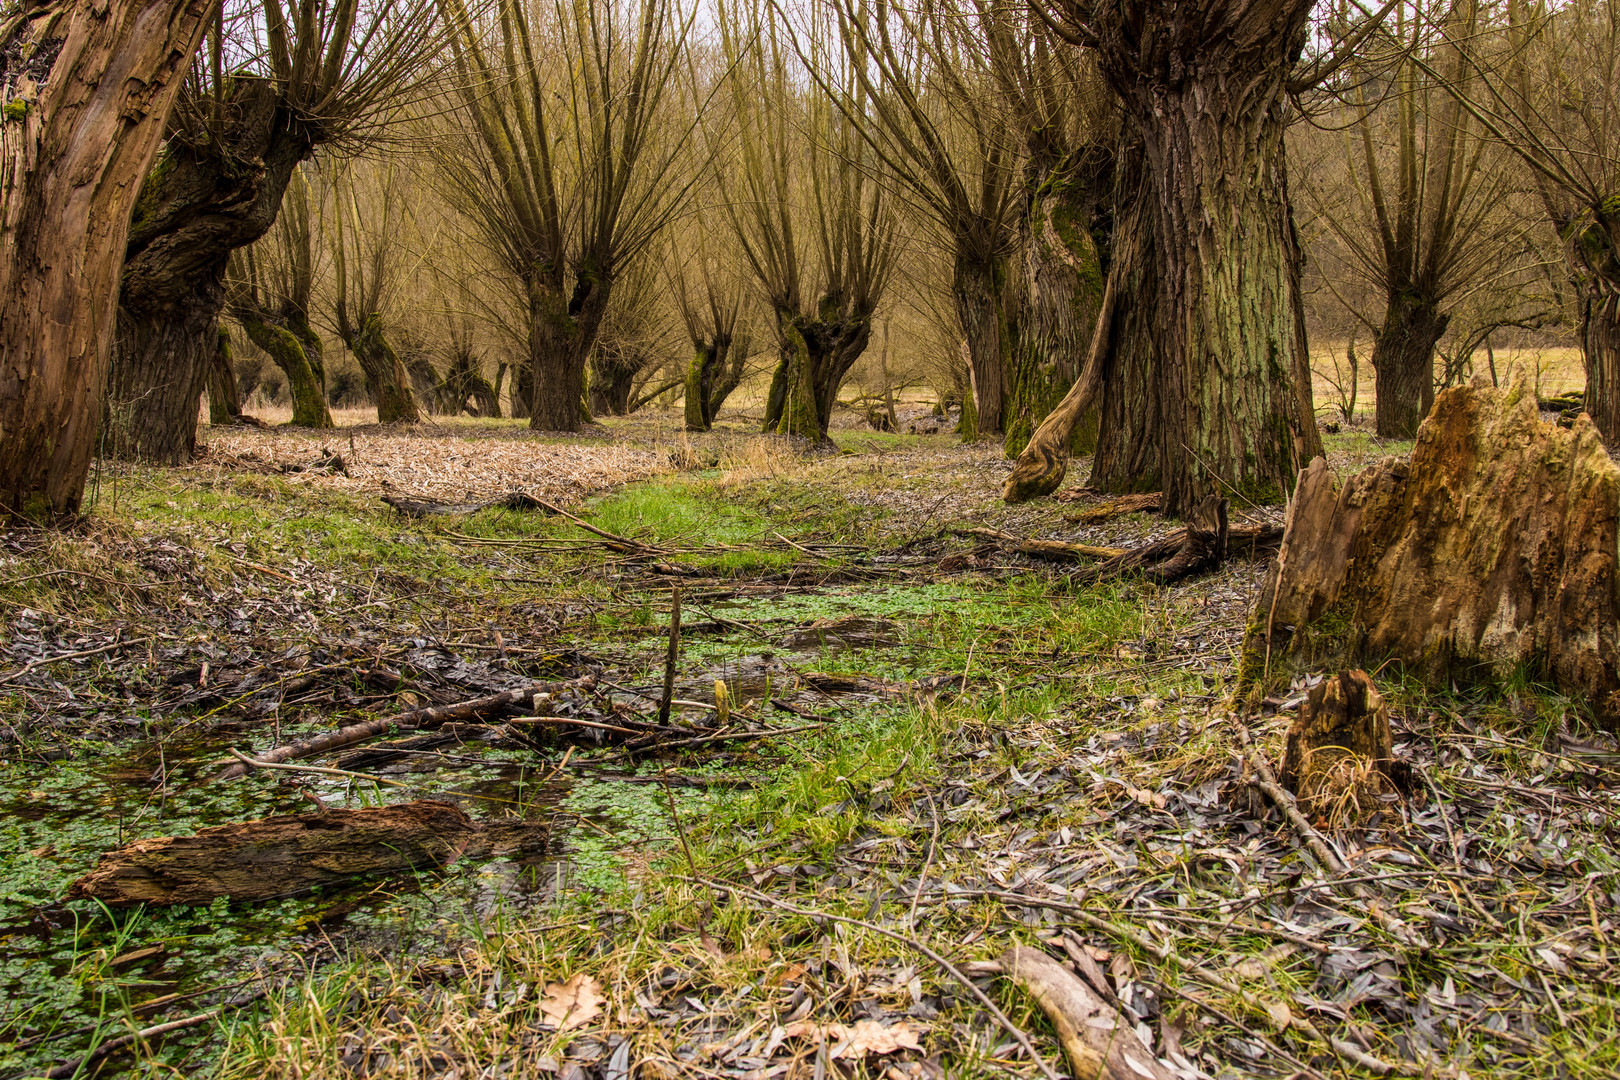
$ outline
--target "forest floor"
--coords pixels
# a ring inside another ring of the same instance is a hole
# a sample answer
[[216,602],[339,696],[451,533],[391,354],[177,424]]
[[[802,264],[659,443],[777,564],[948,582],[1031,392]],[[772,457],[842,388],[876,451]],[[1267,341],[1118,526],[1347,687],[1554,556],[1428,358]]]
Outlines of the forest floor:
[[[1279,680],[1263,702],[1233,699],[1235,656],[1264,564],[1241,560],[1171,588],[1131,579],[1083,585],[1069,566],[1032,560],[967,529],[1124,547],[1172,527],[1142,512],[1087,525],[1077,515],[1103,501],[1069,484],[1060,497],[1009,509],[996,496],[1008,466],[995,449],[932,436],[836,431],[841,452],[806,456],[743,429],[689,438],[657,414],[569,440],[531,440],[512,422],[310,432],[218,430],[196,466],[99,471],[94,512],[74,529],[0,532],[0,1077],[135,1072],[151,1076],[825,1080],[1070,1073],[1042,1011],[989,963],[1018,943],[1091,967],[1149,1047],[1180,1076],[1612,1076],[1620,1072],[1619,992],[1610,950],[1620,890],[1611,824],[1620,794],[1620,751],[1569,701],[1537,685],[1432,690],[1381,669],[1400,754],[1423,781],[1415,796],[1316,821],[1351,869],[1329,877],[1278,812],[1251,800],[1242,759],[1248,741],[1273,758],[1313,676]],[[549,849],[251,905],[121,909],[62,899],[69,885],[118,844],[276,814],[315,813],[311,793],[331,807],[445,798],[477,817],[548,821]],[[230,747],[253,753],[345,723],[552,678],[595,675],[594,708],[645,719],[662,687],[672,589],[684,597],[675,725],[710,731],[718,680],[734,705],[726,739],[629,756],[603,728],[567,727],[406,753],[342,776],[278,772],[215,780]],[[408,517],[381,500],[387,494],[472,503],[526,489],[627,544],[536,509]],[[1340,472],[1405,449],[1350,430],[1328,439]],[[1235,507],[1233,517],[1280,521],[1280,508]]]

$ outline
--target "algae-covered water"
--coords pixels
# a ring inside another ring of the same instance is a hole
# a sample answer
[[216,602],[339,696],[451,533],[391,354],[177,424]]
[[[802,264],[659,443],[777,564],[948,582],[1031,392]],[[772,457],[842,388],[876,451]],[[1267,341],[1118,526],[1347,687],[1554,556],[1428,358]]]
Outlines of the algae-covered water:
[[[567,889],[611,888],[620,878],[618,852],[667,843],[672,835],[664,790],[571,762],[561,769],[537,753],[468,745],[416,756],[374,771],[409,786],[401,788],[330,776],[274,774],[214,781],[227,741],[169,739],[79,743],[65,759],[0,764],[0,1076],[35,1074],[159,1013],[199,1011],[219,999],[218,988],[258,983],[260,974],[291,973],[353,955],[407,956],[419,964],[454,955],[458,942],[493,921],[513,916],[546,922],[545,909]],[[433,798],[457,803],[474,818],[520,817],[550,824],[551,841],[544,853],[515,860],[460,861],[445,869],[366,879],[303,896],[256,903],[113,910],[94,900],[62,902],[69,886],[108,850],[143,837],[188,834],[204,827],[280,814],[317,812],[307,790],[335,808]],[[709,798],[705,792],[681,787],[673,796],[684,802]],[[201,1034],[175,1036],[172,1054]],[[192,1011],[179,1005],[193,995],[200,1004]]]

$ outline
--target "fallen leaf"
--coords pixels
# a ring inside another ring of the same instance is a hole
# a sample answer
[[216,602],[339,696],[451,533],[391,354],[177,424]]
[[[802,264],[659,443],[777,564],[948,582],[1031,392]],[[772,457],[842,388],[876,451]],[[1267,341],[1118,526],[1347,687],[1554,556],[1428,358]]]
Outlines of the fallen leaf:
[[542,1022],[554,1025],[560,1031],[573,1030],[586,1024],[601,1014],[601,1005],[605,1000],[595,979],[584,973],[577,973],[564,984],[547,983],[541,1005]]
[[834,1044],[829,1056],[834,1059],[859,1060],[869,1055],[885,1055],[903,1049],[922,1051],[920,1037],[927,1029],[905,1019],[889,1024],[875,1020],[861,1020],[852,1025],[833,1023],[822,1025],[812,1021],[799,1021],[788,1025],[782,1030],[783,1038],[806,1038],[818,1041],[826,1040]]

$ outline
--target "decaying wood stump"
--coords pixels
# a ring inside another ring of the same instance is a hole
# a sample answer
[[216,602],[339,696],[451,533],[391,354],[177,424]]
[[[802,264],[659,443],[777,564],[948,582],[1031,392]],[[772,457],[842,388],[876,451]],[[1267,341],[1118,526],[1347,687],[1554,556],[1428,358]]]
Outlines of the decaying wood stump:
[[72,884],[67,899],[96,898],[114,907],[141,904],[205,904],[225,895],[236,901],[276,899],[356,877],[448,865],[458,858],[544,849],[545,827],[525,822],[479,824],[451,803],[424,800],[394,806],[281,816],[202,829],[193,836],[141,839],[104,854],[95,869]]
[[1294,794],[1306,814],[1323,813],[1342,818],[1358,818],[1377,808],[1381,795],[1399,794],[1409,781],[1404,768],[1395,761],[1387,705],[1367,674],[1358,668],[1329,677],[1311,689],[1286,737],[1284,754],[1277,778],[1282,787]]
[[1441,393],[1419,431],[1410,461],[1389,458],[1351,478],[1337,491],[1325,461],[1316,458],[1301,474],[1281,546],[1247,624],[1239,683],[1253,686],[1303,665],[1373,665],[1392,657],[1435,683],[1500,679],[1517,670],[1587,696],[1601,721],[1620,725],[1620,607],[1616,595],[1617,519],[1620,515],[1620,473],[1588,418],[1565,430],[1540,419],[1535,398],[1521,384],[1508,390],[1459,386]]

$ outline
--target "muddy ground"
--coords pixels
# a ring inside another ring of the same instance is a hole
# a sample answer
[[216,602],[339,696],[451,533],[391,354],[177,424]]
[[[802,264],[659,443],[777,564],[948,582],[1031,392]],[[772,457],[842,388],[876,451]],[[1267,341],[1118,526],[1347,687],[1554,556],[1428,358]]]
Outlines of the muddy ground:
[[[1060,497],[1007,509],[995,497],[1008,466],[995,449],[935,436],[836,431],[840,452],[805,455],[744,427],[688,438],[659,414],[571,440],[535,441],[512,423],[215,434],[199,463],[181,470],[100,469],[92,514],[74,528],[0,533],[0,1076],[109,1075],[512,1077],[891,1077],[1069,1073],[1049,1023],[1025,994],[985,965],[1016,943],[1087,959],[1146,1045],[1179,1076],[1613,1076],[1620,1069],[1610,937],[1619,896],[1612,828],[1620,754],[1575,703],[1535,685],[1425,689],[1389,666],[1375,675],[1392,702],[1398,752],[1422,781],[1408,796],[1341,808],[1317,821],[1351,869],[1330,878],[1283,818],[1245,784],[1245,739],[1273,758],[1313,673],[1279,673],[1261,700],[1231,694],[1241,629],[1264,565],[1243,559],[1171,588],[1128,577],[1086,585],[1072,566],[1030,560],[970,529],[1127,547],[1173,527],[1143,512],[1084,525],[1083,462]],[[263,817],[422,798],[452,800],[477,819],[529,820],[550,831],[544,851],[424,869],[254,904],[113,909],[63,896],[106,852],[130,841]],[[345,724],[531,683],[591,675],[597,683],[561,711],[595,725],[498,723],[469,737],[383,755],[352,748],[306,763],[345,771],[217,777],[232,748],[251,754]],[[619,727],[656,722],[673,589],[680,587],[684,622],[671,722],[653,745],[627,750]],[[409,517],[384,497],[475,502],[526,489],[593,527],[538,508]],[[1404,449],[1353,430],[1328,437],[1340,471]],[[1277,522],[1281,508],[1235,505],[1234,519]],[[717,681],[732,715],[717,720]]]

